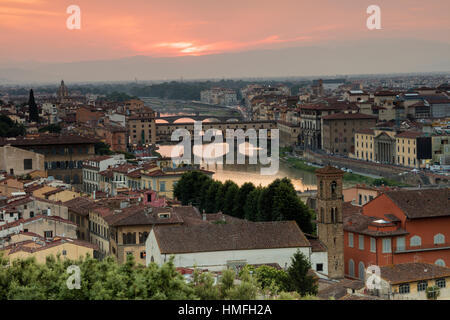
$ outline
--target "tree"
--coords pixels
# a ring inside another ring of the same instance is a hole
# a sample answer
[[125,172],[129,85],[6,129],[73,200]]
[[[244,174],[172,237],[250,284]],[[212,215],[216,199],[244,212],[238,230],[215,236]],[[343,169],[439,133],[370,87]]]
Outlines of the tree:
[[256,221],[258,214],[258,207],[259,199],[262,193],[262,187],[258,187],[249,193],[249,194],[245,202],[244,209],[244,218],[250,221]]
[[314,232],[314,227],[312,223],[312,212],[307,206],[303,204],[297,195],[295,190],[290,180],[288,179],[282,179],[275,189],[273,199],[273,204],[272,219],[280,221],[292,220],[296,221],[302,231],[310,234]]
[[0,136],[3,137],[12,137],[21,136],[25,134],[26,130],[24,126],[20,124],[18,124],[12,120],[7,116],[2,114],[0,114]]
[[248,183],[245,183],[240,187],[234,203],[233,210],[231,215],[242,219],[245,217],[245,213],[244,208],[246,201],[250,193],[254,190],[255,190],[255,186],[251,183],[247,182]]
[[205,174],[199,171],[190,171],[183,174],[183,175],[176,185],[174,189],[174,194],[177,199],[181,201],[183,205],[187,205],[190,203],[196,206],[200,205],[202,198],[202,187],[205,182],[211,178]]
[[39,123],[39,113],[37,105],[34,98],[34,94],[32,89],[30,89],[29,99],[28,103],[29,109],[29,121]]
[[[47,258],[46,263],[38,265],[34,258],[14,260],[8,267],[4,267],[6,262],[0,256],[0,300],[8,299],[73,300],[138,299],[198,299],[193,288],[186,283],[182,275],[176,271],[172,258],[161,267],[153,263],[146,267],[136,265],[133,256],[128,256],[125,264],[119,265],[114,258],[108,257],[100,262],[88,256],[74,261],[51,256]],[[80,290],[70,290],[65,283],[70,275],[66,271],[70,265],[76,265],[80,268],[81,286]]]
[[96,142],[94,146],[95,150],[95,154],[100,155],[110,155],[114,154],[114,152],[110,150],[110,145],[103,142],[98,142],[97,144]]
[[60,125],[58,124],[52,124],[45,126],[39,129],[38,131],[41,132],[60,133],[62,129]]
[[209,272],[204,272],[200,273],[199,269],[194,269],[193,280],[194,292],[196,296],[203,300],[219,300],[220,296],[219,295],[219,287],[214,284],[214,280],[212,276]]
[[259,221],[274,221],[276,217],[273,216],[273,208],[274,204],[273,203],[276,190],[280,183],[281,183],[281,179],[275,179],[268,187],[264,188],[259,198],[258,205],[258,214],[256,220]]
[[276,291],[283,291],[287,290],[288,286],[289,278],[287,272],[283,270],[279,270],[270,266],[264,265],[257,268],[253,268],[254,275],[256,278],[262,289],[270,288],[271,290],[276,289]]
[[311,269],[311,265],[307,258],[298,250],[291,259],[291,264],[287,271],[289,279],[288,282],[288,290],[298,292],[301,296],[312,295],[316,295],[318,291],[318,288],[316,280],[312,275],[308,274],[310,269]]
[[257,297],[259,289],[256,279],[250,275],[248,271],[244,270],[240,277],[241,283],[238,285],[233,285],[230,289],[226,291],[226,299],[235,300],[255,300]]
[[208,191],[214,181],[212,179],[208,179],[206,180],[205,180],[201,188],[201,197],[199,207],[200,211],[206,210],[204,211],[206,211],[208,199]]
[[238,185],[233,182],[234,183],[230,184],[225,194],[224,202],[223,213],[230,215],[234,214],[233,213],[233,209],[236,202],[239,189]]
[[228,190],[231,186],[236,185],[233,181],[229,180],[227,180],[218,190],[215,201],[216,203],[216,212],[223,212],[225,207],[225,197]]
[[206,196],[205,204],[206,203],[205,207],[205,211],[208,213],[213,213],[217,212],[216,209],[216,198],[219,191],[222,187],[222,183],[219,181],[213,181],[213,182],[209,187]]

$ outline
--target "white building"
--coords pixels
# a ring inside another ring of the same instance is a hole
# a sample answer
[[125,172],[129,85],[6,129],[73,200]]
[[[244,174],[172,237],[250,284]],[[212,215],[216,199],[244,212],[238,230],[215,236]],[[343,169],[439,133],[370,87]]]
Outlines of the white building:
[[215,224],[208,224],[189,226],[172,226],[156,227],[151,230],[146,242],[146,264],[153,262],[161,265],[173,255],[175,267],[207,269],[211,271],[219,271],[229,267],[237,267],[245,265],[277,264],[284,269],[290,266],[292,256],[299,250],[312,262],[312,268],[319,266],[322,273],[326,273],[327,259],[327,254],[313,249],[311,244],[294,221],[278,221],[276,222],[254,222]]
[[105,170],[111,167],[122,164],[126,162],[125,158],[123,154],[118,154],[112,155],[99,156],[95,158],[83,161],[83,191],[91,193],[95,191],[100,190],[100,172]]
[[47,118],[51,124],[56,123],[59,121],[58,116],[58,105],[53,103],[47,102],[46,102],[42,104],[42,108],[43,116]]

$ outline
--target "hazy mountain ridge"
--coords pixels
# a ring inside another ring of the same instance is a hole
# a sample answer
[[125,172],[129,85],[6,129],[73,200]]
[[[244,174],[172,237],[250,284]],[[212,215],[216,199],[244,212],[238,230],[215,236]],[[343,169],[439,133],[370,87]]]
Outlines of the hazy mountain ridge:
[[266,50],[219,54],[213,55],[160,58],[137,56],[114,60],[88,61],[65,63],[24,63],[24,67],[18,67],[17,63],[12,67],[0,67],[0,83],[49,82],[56,82],[63,79],[69,82],[100,81],[132,81],[136,78],[140,80],[159,80],[213,78],[268,77],[279,77],[344,74],[439,72],[450,72],[450,43],[393,39],[389,40],[367,40],[350,43],[332,43],[321,46],[298,47],[275,50]]

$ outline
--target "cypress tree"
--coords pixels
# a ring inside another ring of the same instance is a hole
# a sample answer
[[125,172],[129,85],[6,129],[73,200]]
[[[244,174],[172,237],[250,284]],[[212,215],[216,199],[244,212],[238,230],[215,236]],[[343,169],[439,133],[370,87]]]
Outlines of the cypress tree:
[[29,121],[38,123],[39,121],[39,114],[36,102],[35,101],[34,96],[33,89],[30,89],[29,102],[28,100],[29,112]]

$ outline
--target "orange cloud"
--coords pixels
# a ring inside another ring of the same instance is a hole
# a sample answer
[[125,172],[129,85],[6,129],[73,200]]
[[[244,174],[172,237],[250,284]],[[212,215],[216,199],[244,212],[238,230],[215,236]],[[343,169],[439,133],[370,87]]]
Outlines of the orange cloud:
[[[374,37],[406,37],[448,41],[450,1],[437,1],[424,4],[422,0],[377,0],[382,9],[383,31],[368,33],[365,22],[367,5],[355,0],[316,0],[283,0],[275,6],[273,0],[232,0],[222,1],[200,0],[191,1],[181,0],[130,0],[126,1],[94,0],[77,0],[72,2],[80,6],[82,15],[81,30],[71,31],[66,28],[67,7],[72,1],[26,0],[0,0],[0,44],[7,49],[0,53],[0,58],[14,57],[24,59],[76,61],[82,59],[108,59],[140,54],[155,56],[201,55],[258,49],[272,49],[309,43],[319,44],[332,40],[343,41]],[[24,49],[25,38],[34,40],[33,52]]]

